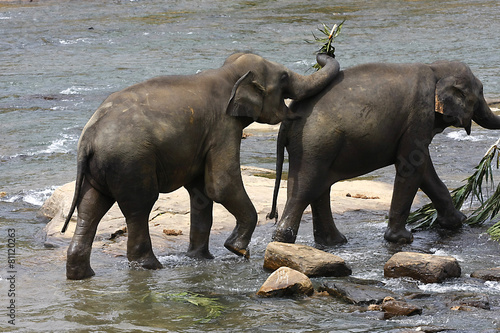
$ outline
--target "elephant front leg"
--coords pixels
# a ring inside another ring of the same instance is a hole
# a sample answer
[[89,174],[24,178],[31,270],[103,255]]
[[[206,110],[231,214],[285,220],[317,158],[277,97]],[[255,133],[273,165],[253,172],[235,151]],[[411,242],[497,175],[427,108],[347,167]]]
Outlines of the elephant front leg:
[[190,196],[190,241],[187,256],[200,259],[214,259],[213,255],[209,252],[209,241],[210,233],[213,222],[213,201],[206,196],[203,180],[186,187]]
[[388,226],[383,237],[388,241],[396,243],[410,243],[414,240],[412,233],[406,229],[406,221],[409,215],[412,203],[420,185],[426,168],[428,156],[428,150],[422,148],[410,147],[407,154],[400,154],[396,163],[396,175],[395,179],[392,199],[389,214]]
[[209,178],[217,181],[209,181],[207,186],[208,196],[225,207],[236,219],[236,226],[224,244],[227,249],[236,254],[248,258],[250,257],[248,246],[257,223],[257,213],[244,188],[238,165],[238,174],[233,177],[229,177],[232,173],[229,172],[214,178]]
[[234,196],[230,196],[225,200],[220,203],[236,218],[236,225],[232,232],[225,242],[224,245],[227,249],[236,254],[244,257],[248,259],[250,256],[250,252],[248,248],[251,238],[256,226],[258,217],[255,209],[242,185],[241,190]]
[[461,227],[466,218],[466,216],[457,209],[453,203],[450,193],[448,189],[438,176],[430,159],[429,159],[422,183],[420,187],[433,203],[438,213],[436,221],[441,227],[448,229],[457,229]]

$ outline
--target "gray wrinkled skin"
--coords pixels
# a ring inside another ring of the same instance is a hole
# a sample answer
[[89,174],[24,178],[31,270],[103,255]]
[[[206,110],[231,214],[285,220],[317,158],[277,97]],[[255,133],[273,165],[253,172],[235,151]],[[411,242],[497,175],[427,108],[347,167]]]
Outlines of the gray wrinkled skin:
[[[470,134],[472,120],[487,129],[500,129],[500,118],[492,113],[484,99],[481,82],[474,76],[469,67],[462,63],[442,61],[431,64],[366,64],[342,71],[330,85],[313,97],[292,103],[291,110],[303,118],[295,121],[286,120],[282,123],[278,140],[277,180],[281,177],[284,150],[285,146],[289,155],[289,172],[287,202],[273,237],[275,241],[294,243],[303,211],[310,204],[312,209],[315,241],[319,244],[330,245],[346,242],[346,238],[336,228],[330,209],[330,188],[335,182],[359,176],[388,165],[396,165],[396,174],[387,230],[384,236],[389,242],[408,243],[414,239],[405,226],[412,202],[419,188],[423,190],[432,201],[438,212],[437,222],[443,227],[451,229],[459,228],[466,216],[455,209],[449,191],[437,175],[429,155],[428,147],[434,135],[441,132],[448,126],[462,127]],[[277,217],[274,203],[270,217]]]
[[284,102],[284,98],[301,99],[316,93],[326,86],[339,72],[339,65],[334,59],[323,55],[318,55],[318,62],[325,68],[309,76],[301,76],[276,63],[268,61],[257,55],[238,53],[230,56],[221,68],[187,76],[167,76],[155,78],[132,86],[109,96],[96,111],[83,130],[78,146],[77,177],[74,201],[64,227],[64,232],[76,206],[78,210],[77,226],[67,252],[67,279],[82,279],[94,275],[90,262],[90,253],[98,222],[116,201],[126,219],[128,233],[127,254],[129,261],[145,268],[158,269],[162,266],[153,253],[148,227],[149,214],[159,194],[173,191],[183,186],[189,191],[191,205],[191,222],[188,255],[199,258],[212,258],[208,245],[211,226],[213,201],[220,203],[236,217],[236,226],[224,246],[238,255],[249,257],[248,245],[257,222],[257,214],[244,189],[240,171],[240,145],[243,128],[254,121],[271,124],[275,124],[287,118],[289,111]]

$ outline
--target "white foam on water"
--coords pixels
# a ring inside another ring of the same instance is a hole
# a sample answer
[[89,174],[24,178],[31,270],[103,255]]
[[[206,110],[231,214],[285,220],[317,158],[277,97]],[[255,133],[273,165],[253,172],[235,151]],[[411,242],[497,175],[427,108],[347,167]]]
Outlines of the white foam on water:
[[11,203],[15,202],[22,201],[35,206],[42,206],[44,202],[48,199],[57,188],[56,185],[48,188],[40,190],[35,190],[23,191],[22,193],[0,199],[2,201]]
[[477,142],[486,140],[485,136],[481,135],[473,136],[475,135],[467,135],[466,131],[460,130],[458,131],[453,131],[446,134],[447,137],[454,140],[459,141],[466,141]]
[[61,94],[70,95],[80,94],[82,92],[87,91],[91,91],[95,89],[95,88],[73,86],[72,86],[60,92]]

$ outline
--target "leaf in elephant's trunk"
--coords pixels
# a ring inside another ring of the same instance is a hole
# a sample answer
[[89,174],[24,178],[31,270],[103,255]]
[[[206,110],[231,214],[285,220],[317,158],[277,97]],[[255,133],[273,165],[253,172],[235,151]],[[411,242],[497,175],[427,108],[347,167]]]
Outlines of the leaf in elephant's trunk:
[[[321,48],[316,53],[325,53],[331,57],[335,58],[335,47],[332,45],[335,39],[340,33],[345,20],[344,20],[339,24],[334,24],[332,28],[330,28],[324,23],[322,28],[317,29],[327,37],[317,37],[313,32],[313,36],[316,42],[322,44]],[[318,63],[312,66],[317,70],[321,69],[321,67]]]
[[[471,176],[466,179],[466,183],[460,187],[453,190],[451,194],[454,205],[459,210],[467,199],[471,198],[471,203],[475,197],[481,205],[472,212],[465,222],[470,225],[480,225],[487,221],[498,217],[500,210],[500,183],[497,187],[494,193],[487,199],[483,196],[483,181],[492,188],[494,187],[492,164],[496,160],[496,168],[499,169],[500,159],[500,138],[496,143],[491,146],[481,160],[479,164],[475,167],[476,171]],[[407,220],[407,224],[413,224],[415,229],[425,229],[434,227],[437,216],[437,212],[432,203],[430,203],[411,213]],[[498,222],[487,230],[493,240],[500,240],[500,222]]]

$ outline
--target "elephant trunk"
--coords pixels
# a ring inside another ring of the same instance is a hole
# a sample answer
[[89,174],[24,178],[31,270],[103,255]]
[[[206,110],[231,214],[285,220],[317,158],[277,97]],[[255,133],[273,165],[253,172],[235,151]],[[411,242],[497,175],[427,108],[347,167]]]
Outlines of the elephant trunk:
[[338,62],[333,58],[325,54],[318,54],[316,58],[318,63],[323,67],[320,70],[313,74],[305,76],[295,73],[291,73],[291,82],[287,98],[299,100],[309,97],[318,93],[329,83],[334,79],[339,72],[340,66]]
[[479,125],[484,128],[489,129],[500,129],[500,116],[495,115],[491,110],[483,97],[481,103],[481,104],[475,111],[472,119]]

